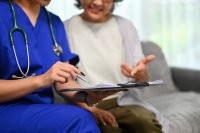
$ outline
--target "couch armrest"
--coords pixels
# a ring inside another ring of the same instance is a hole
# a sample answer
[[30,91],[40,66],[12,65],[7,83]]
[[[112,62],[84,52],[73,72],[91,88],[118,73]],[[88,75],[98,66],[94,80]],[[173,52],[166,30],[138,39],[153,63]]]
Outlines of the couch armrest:
[[200,70],[196,70],[181,68],[171,67],[172,76],[174,83],[178,88],[181,91],[193,91],[200,92]]

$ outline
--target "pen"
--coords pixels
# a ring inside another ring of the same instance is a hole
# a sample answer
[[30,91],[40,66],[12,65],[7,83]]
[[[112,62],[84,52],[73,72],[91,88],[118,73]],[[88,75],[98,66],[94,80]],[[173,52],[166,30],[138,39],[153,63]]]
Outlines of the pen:
[[[83,76],[84,76],[86,75],[82,72],[79,73]],[[78,69],[79,69],[76,65],[75,67]]]
[[77,74],[76,76],[78,76],[76,77],[89,84],[91,83],[84,77],[83,78],[84,74],[82,77],[82,73],[81,75]]
[[[90,84],[90,83],[84,76],[86,75],[82,72],[81,71],[79,76],[79,74],[77,74],[77,78],[78,78],[87,83]],[[75,67],[79,69],[77,66]]]
[[79,73],[83,76],[84,76],[86,75],[82,72]]

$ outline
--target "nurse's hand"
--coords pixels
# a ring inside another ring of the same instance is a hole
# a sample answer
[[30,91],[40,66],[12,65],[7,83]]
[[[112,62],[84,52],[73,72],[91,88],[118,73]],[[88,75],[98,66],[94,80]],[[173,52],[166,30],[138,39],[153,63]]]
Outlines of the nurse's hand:
[[148,72],[147,67],[148,63],[149,63],[155,59],[155,56],[153,55],[149,55],[144,58],[145,59],[140,60],[134,68],[132,67],[128,64],[122,64],[121,66],[121,70],[124,75],[129,78],[131,78],[135,81],[140,82],[149,80],[148,79]]
[[99,107],[91,107],[87,105],[84,103],[76,103],[77,105],[88,110],[92,112],[95,118],[97,123],[105,126],[109,126],[114,128],[118,128],[118,124],[114,115],[110,112],[106,110],[98,108]]
[[56,82],[58,82],[62,84],[75,79],[77,74],[80,74],[80,70],[78,69],[74,66],[67,63],[60,62],[56,62],[47,72],[42,75],[41,74],[41,78],[43,85],[44,88],[48,87],[52,85]]
[[95,117],[98,124],[103,124],[105,126],[110,126],[114,128],[118,128],[118,124],[115,117],[111,112],[95,107],[88,107],[88,111],[89,109],[93,114]]

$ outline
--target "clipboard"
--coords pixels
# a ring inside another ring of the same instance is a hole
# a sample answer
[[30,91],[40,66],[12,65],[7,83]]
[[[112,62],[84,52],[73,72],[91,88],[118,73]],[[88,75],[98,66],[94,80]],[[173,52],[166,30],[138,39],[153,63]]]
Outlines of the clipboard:
[[68,88],[60,90],[59,92],[75,91],[110,91],[114,90],[119,91],[127,91],[129,89],[138,87],[141,88],[149,86],[160,85],[164,85],[166,84],[162,81],[164,80],[154,80],[156,81],[144,82],[133,82],[131,81],[124,84],[123,83],[115,84],[101,84],[87,87],[75,88]]

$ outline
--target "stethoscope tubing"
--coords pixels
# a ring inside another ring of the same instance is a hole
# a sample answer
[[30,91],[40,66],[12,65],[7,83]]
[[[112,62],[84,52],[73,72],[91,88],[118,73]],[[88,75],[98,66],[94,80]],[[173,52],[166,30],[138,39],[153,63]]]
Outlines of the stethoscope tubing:
[[[21,78],[29,77],[26,75],[28,75],[30,67],[30,59],[29,52],[28,41],[27,36],[24,30],[20,28],[19,27],[17,24],[16,20],[16,16],[13,5],[12,4],[11,2],[10,4],[13,16],[14,27],[10,30],[10,39],[11,43],[15,58],[17,65],[18,68],[22,76],[18,77],[20,76],[13,75],[12,77]],[[17,58],[16,48],[15,48],[13,36],[14,32],[18,32],[17,31],[23,34],[24,39],[26,48],[27,60],[27,68],[25,74],[23,71],[19,63],[18,56]]]
[[[12,78],[16,78],[17,79],[31,77],[37,75],[35,74],[30,75],[32,76],[28,76],[30,68],[30,56],[29,52],[28,39],[26,33],[23,29],[19,28],[18,24],[17,26],[16,15],[12,2],[10,2],[10,5],[13,17],[13,21],[14,25],[12,29],[11,29],[9,34],[10,36],[10,42],[12,46],[13,51],[17,66],[22,76],[20,76],[12,75]],[[17,31],[21,33],[22,34],[23,34],[24,39],[26,48],[27,60],[27,68],[25,74],[23,71],[19,62],[16,50],[14,43],[13,35],[15,31],[16,33]],[[48,20],[51,33],[52,38],[54,43],[53,48],[53,50],[57,56],[61,56],[60,55],[63,51],[60,45],[58,45],[58,44],[55,37],[52,24],[50,17],[49,12],[44,8],[47,15]]]

